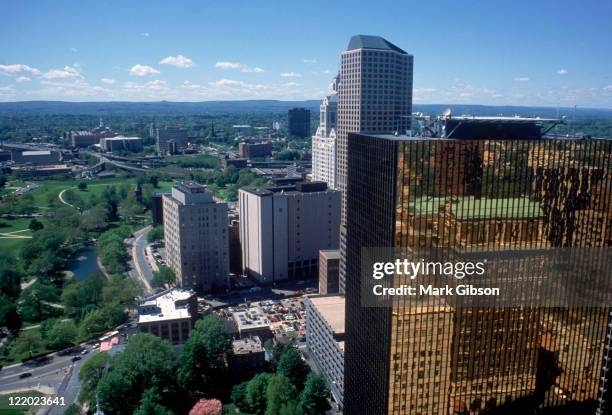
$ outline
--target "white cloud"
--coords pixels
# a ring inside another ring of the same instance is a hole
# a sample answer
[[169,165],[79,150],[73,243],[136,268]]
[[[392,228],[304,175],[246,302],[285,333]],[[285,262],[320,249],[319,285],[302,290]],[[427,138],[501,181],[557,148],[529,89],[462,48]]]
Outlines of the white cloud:
[[179,68],[188,68],[194,66],[194,64],[192,60],[180,54],[176,56],[169,56],[161,60],[159,63],[162,64],[170,65],[175,66]]
[[223,61],[219,61],[215,63],[215,68],[221,69],[238,70],[245,73],[261,73],[265,71],[262,68],[258,67],[251,67],[248,65],[242,63],[236,62]]
[[567,69],[563,68],[562,68],[557,71],[557,74],[563,76],[563,75],[567,75],[569,73]]
[[522,76],[520,77],[516,77],[515,76],[514,81],[522,82],[525,82],[531,80],[529,79],[531,78]]
[[135,76],[150,76],[155,75],[160,73],[158,70],[152,67],[146,65],[136,64],[130,69],[129,74]]
[[18,76],[20,77],[16,78],[16,82],[20,83],[27,82],[31,81],[31,78],[24,76]]
[[38,69],[22,64],[10,64],[8,65],[0,65],[0,74],[8,75],[12,75],[25,72],[33,75],[39,75],[42,73]]
[[282,77],[301,77],[302,75],[302,74],[294,72],[284,72],[279,75]]
[[321,74],[327,75],[331,74],[331,71],[327,69],[321,71],[320,70]]
[[314,64],[318,63],[317,59],[313,59],[315,58],[311,59],[303,59],[303,62],[306,64]]
[[57,79],[78,78],[82,78],[82,76],[78,70],[76,66],[66,66],[62,69],[52,69],[42,75],[43,78],[48,79]]
[[111,85],[116,83],[116,80],[108,78],[101,78],[100,81],[106,84],[107,84]]
[[150,33],[146,32],[143,32],[139,34],[142,36],[145,37],[150,37]]
[[605,90],[603,91],[612,92],[612,85],[608,85],[603,88]]
[[78,53],[78,49],[74,47],[71,47],[70,49],[71,51],[76,53],[77,51]]

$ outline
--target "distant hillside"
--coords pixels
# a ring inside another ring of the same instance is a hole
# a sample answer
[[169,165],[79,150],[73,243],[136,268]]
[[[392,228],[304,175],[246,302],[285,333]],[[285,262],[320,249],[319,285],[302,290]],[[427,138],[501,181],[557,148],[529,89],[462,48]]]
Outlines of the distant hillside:
[[[318,113],[320,100],[297,101],[255,100],[240,101],[171,102],[166,101],[154,102],[75,102],[53,101],[29,101],[0,103],[0,115],[42,115],[47,114],[92,115],[100,116],[109,115],[190,115],[232,113],[282,113],[293,107],[306,107]],[[574,117],[574,108],[562,108],[509,106],[462,105],[444,104],[414,105],[414,111],[432,115],[440,114],[447,108],[451,108],[454,114],[481,115],[514,115],[550,117],[561,116]],[[600,109],[578,108],[575,115],[577,119],[584,118],[612,118],[612,109]]]

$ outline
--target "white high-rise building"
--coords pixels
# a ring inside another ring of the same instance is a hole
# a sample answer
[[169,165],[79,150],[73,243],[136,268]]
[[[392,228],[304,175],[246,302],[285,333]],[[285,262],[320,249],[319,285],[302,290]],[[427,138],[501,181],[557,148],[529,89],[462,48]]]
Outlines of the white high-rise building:
[[337,106],[338,103],[336,90],[337,78],[334,78],[332,85],[333,94],[329,95],[323,99],[320,108],[320,123],[315,135],[312,138],[312,180],[326,182],[330,188],[336,189],[336,140]]

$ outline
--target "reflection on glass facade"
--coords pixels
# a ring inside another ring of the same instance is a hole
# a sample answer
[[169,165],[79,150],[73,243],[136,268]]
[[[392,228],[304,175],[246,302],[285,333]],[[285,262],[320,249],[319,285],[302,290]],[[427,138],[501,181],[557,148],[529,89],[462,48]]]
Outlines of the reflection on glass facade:
[[440,302],[415,303],[408,296],[391,308],[366,308],[360,302],[361,247],[450,247],[469,252],[564,247],[610,247],[612,243],[612,140],[452,140],[351,134],[349,138],[347,207],[345,397],[345,414],[501,414],[546,413],[593,414],[599,402],[609,309],[598,307],[568,308],[455,308]]

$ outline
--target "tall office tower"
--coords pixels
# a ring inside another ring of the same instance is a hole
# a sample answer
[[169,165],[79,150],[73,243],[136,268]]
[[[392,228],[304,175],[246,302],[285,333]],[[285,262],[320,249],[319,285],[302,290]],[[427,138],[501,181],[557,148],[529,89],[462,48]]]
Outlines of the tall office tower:
[[341,236],[340,292],[344,292],[345,280],[344,245],[346,221],[346,200],[347,142],[348,134],[352,132],[391,133],[397,132],[404,133],[410,128],[410,119],[412,108],[413,56],[381,37],[358,35],[351,38],[347,50],[342,53],[339,85],[338,90],[338,115],[336,156],[337,170],[336,177],[337,187],[342,193]]
[[337,76],[332,84],[334,93],[325,97],[320,106],[320,122],[316,132],[312,139],[312,181],[323,181],[327,183],[329,187],[336,188],[336,136],[337,114],[337,92],[335,88],[337,84]]
[[165,127],[156,129],[156,142],[157,150],[159,154],[164,154],[168,153],[168,142],[172,140],[175,142],[174,147],[176,151],[185,147],[188,143],[188,139],[187,130],[182,128],[165,126]]
[[318,272],[319,249],[338,249],[339,212],[340,196],[338,191],[327,188],[326,184],[321,182],[302,182],[292,186],[282,186],[266,188],[240,188],[239,193],[240,240],[242,252],[242,263],[245,274],[258,280],[263,283],[268,283],[295,278],[314,278]]
[[163,212],[164,234],[168,265],[173,269],[182,288],[194,289],[200,292],[225,289],[229,286],[229,253],[227,204],[214,202],[212,193],[206,190],[205,186],[192,182],[184,182],[172,188],[171,193],[163,195]]
[[[562,301],[558,268],[548,268],[538,253],[608,247],[612,246],[612,144],[611,140],[534,139],[521,135],[515,140],[503,140],[503,124],[535,124],[539,121],[519,119],[501,121],[486,119],[463,122],[488,131],[486,140],[397,136],[353,133],[348,138],[348,178],[346,200],[346,273],[345,414],[433,414],[536,413],[559,413],[592,414],[600,392],[601,368],[604,361],[609,308],[592,302],[590,295],[581,307],[570,303],[546,308],[540,303],[528,306],[512,302],[504,307],[462,305],[447,298],[401,296],[386,306],[368,308],[362,301],[369,279],[362,276],[363,247],[392,247],[412,250],[442,248],[445,252],[498,259],[486,267],[493,286],[518,287],[517,297],[533,294],[525,289],[553,274],[556,287],[540,298],[551,302]],[[593,274],[581,274],[573,291],[590,291]]]
[[288,129],[289,135],[298,137],[305,138],[311,135],[310,122],[310,110],[306,108],[293,108],[288,111]]

